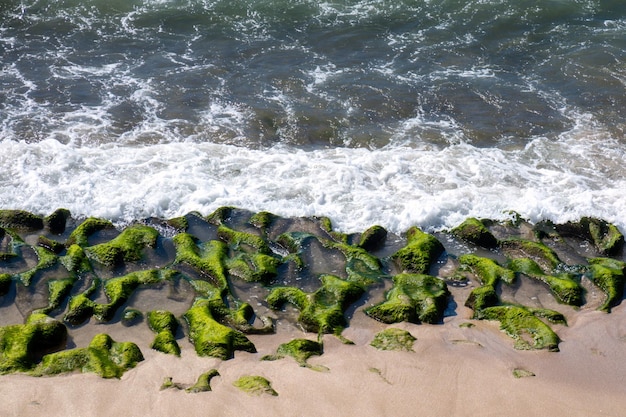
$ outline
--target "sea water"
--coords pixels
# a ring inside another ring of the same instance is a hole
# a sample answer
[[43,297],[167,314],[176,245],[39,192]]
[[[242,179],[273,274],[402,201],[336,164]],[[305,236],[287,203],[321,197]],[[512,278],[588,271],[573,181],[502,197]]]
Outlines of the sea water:
[[339,230],[355,233],[377,223],[399,233],[414,225],[431,230],[453,227],[469,216],[503,218],[512,210],[533,221],[547,219],[562,222],[586,216],[600,217],[626,229],[626,5],[620,0],[361,0],[314,1],[308,0],[0,0],[0,207],[47,214],[60,207],[68,208],[75,217],[96,216],[123,223],[152,216],[170,218],[197,211],[206,215],[224,204],[286,216],[328,216]]

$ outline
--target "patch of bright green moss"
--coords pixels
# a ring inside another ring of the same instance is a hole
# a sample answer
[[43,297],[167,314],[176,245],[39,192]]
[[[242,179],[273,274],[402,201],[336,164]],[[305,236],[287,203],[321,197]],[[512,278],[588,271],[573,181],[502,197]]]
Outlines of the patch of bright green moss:
[[257,395],[268,394],[273,396],[277,396],[279,394],[271,387],[271,383],[266,378],[259,376],[243,376],[233,383],[234,386],[247,393],[251,395]]
[[101,264],[111,267],[119,265],[125,262],[131,262],[141,260],[144,247],[155,248],[158,236],[158,231],[151,227],[143,225],[133,225],[125,229],[115,238],[108,242],[92,246],[85,249],[87,255]]
[[482,285],[487,285],[494,286],[501,280],[508,284],[512,284],[515,279],[515,274],[512,270],[502,267],[495,261],[491,259],[470,254],[466,254],[458,258],[461,265],[470,269],[480,280]]
[[344,280],[332,275],[324,275],[320,277],[322,285],[317,291],[308,294],[296,287],[277,287],[272,290],[266,299],[271,309],[280,309],[287,301],[301,310],[297,321],[308,331],[322,333],[331,333],[340,334],[347,323],[344,314],[349,305],[360,298],[364,291],[363,286],[353,282]]
[[28,371],[48,352],[60,349],[65,345],[67,336],[67,328],[61,323],[43,314],[32,314],[25,324],[12,325],[0,327],[0,374]]
[[270,226],[273,221],[278,217],[273,214],[266,211],[261,211],[251,216],[249,223],[260,229],[265,229]]
[[301,367],[311,367],[307,362],[310,357],[322,355],[323,351],[323,347],[322,343],[308,339],[298,338],[286,343],[280,344],[275,355],[269,355],[265,356],[260,360],[278,360],[290,355]]
[[184,317],[189,325],[189,337],[195,348],[196,352],[200,356],[205,356],[214,357],[226,360],[232,358],[235,350],[242,350],[248,352],[255,353],[256,349],[253,343],[242,333],[220,323],[217,320],[220,314],[216,309],[221,309],[222,307],[206,299],[197,299],[189,310],[185,313]]
[[473,218],[468,218],[461,224],[451,230],[451,233],[458,238],[485,248],[494,248],[498,246],[498,241],[495,237],[479,219]]
[[433,236],[420,230],[418,227],[412,227],[407,232],[407,242],[406,246],[396,252],[392,257],[405,272],[412,273],[425,274],[429,272],[430,267],[444,251],[443,245]]
[[0,227],[11,229],[28,230],[38,230],[43,229],[44,225],[43,218],[27,211],[21,210],[0,210]]
[[157,334],[153,342],[150,347],[158,351],[169,354],[180,356],[180,347],[176,341],[175,336],[179,325],[177,320],[171,312],[162,310],[156,310],[148,312],[148,323],[151,329]]
[[404,321],[430,323],[437,323],[442,320],[448,297],[450,293],[444,281],[430,275],[418,274],[400,274],[393,277],[394,285],[392,289],[387,292],[385,301],[377,305],[368,308],[364,311],[368,316],[385,323],[395,323]]
[[533,260],[529,258],[518,258],[511,261],[509,267],[516,272],[522,273],[529,277],[546,283],[555,297],[561,302],[569,305],[580,306],[583,302],[583,290],[579,283],[570,278],[568,274],[552,275],[545,274],[538,264]]
[[413,345],[416,339],[415,337],[411,335],[408,331],[396,328],[388,328],[376,334],[370,345],[380,350],[407,351],[413,351]]
[[90,217],[83,221],[70,235],[66,243],[66,246],[70,246],[76,244],[82,247],[86,247],[88,244],[88,238],[97,231],[114,228],[113,224],[108,220]]
[[91,265],[82,247],[76,244],[70,246],[67,250],[65,255],[60,257],[60,261],[70,273],[80,274],[92,271]]
[[199,243],[195,237],[186,233],[181,233],[173,237],[173,242],[176,249],[176,256],[175,263],[184,263],[194,268],[205,277],[211,280],[214,285],[222,291],[228,290],[228,283],[226,275],[226,261],[228,253],[228,246],[223,242],[214,240],[204,243]]
[[626,281],[625,277],[626,271],[626,263],[618,260],[607,258],[594,258],[589,260],[589,269],[590,279],[607,295],[607,299],[599,308],[599,310],[610,312],[611,308],[620,304],[624,295],[624,288]]
[[138,362],[143,361],[143,356],[137,345],[131,342],[116,342],[106,334],[99,334],[94,337],[87,348],[78,348],[45,355],[40,364],[32,370],[31,375],[37,376],[52,375],[77,371],[85,373],[95,373],[103,378],[120,378],[126,371],[135,367]]
[[499,321],[501,330],[502,330],[515,340],[515,348],[523,350],[534,349],[546,349],[550,351],[558,351],[559,338],[549,326],[544,323],[530,310],[521,306],[507,305],[509,306],[498,306],[485,308],[481,312],[482,319]]

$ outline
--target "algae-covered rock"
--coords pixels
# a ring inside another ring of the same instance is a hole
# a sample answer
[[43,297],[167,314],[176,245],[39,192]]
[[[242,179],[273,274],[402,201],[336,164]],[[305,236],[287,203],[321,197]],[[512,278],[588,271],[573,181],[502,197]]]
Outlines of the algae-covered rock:
[[67,329],[62,323],[43,314],[32,314],[25,324],[12,325],[0,327],[0,374],[27,371],[33,367],[45,354],[64,347],[67,339]]
[[620,304],[624,295],[624,288],[626,281],[625,277],[626,273],[626,263],[618,260],[607,258],[594,258],[589,260],[589,269],[590,279],[599,287],[604,291],[607,296],[606,300],[598,309],[603,311],[610,312],[611,308]]
[[236,350],[241,350],[252,353],[257,352],[254,344],[242,333],[222,324],[217,321],[220,316],[224,314],[217,311],[225,307],[207,299],[197,299],[189,310],[185,313],[184,317],[189,325],[189,337],[195,348],[196,352],[200,356],[207,356],[214,357],[226,360],[232,358]]
[[125,229],[116,237],[111,241],[92,246],[85,249],[87,255],[101,264],[111,267],[118,266],[125,262],[131,262],[141,260],[143,251],[146,247],[155,248],[158,236],[158,231],[152,227],[141,225],[133,225]]
[[0,296],[3,296],[7,294],[11,288],[12,278],[11,274],[5,273],[1,274],[0,275]]
[[153,342],[150,347],[158,351],[169,354],[180,356],[180,347],[176,341],[175,336],[179,325],[177,320],[171,312],[162,310],[156,310],[148,312],[148,323],[150,328],[157,334]]
[[270,381],[265,378],[261,376],[243,376],[233,383],[234,386],[247,393],[251,395],[261,395],[266,394],[276,396],[279,394],[271,387]]
[[199,376],[195,384],[190,387],[186,389],[186,392],[193,393],[206,392],[212,390],[210,384],[211,380],[215,377],[220,375],[217,369],[212,369],[204,373]]
[[573,280],[568,274],[552,275],[545,274],[538,264],[534,260],[527,258],[518,258],[511,261],[509,267],[516,272],[522,273],[529,277],[543,282],[547,284],[553,294],[559,301],[569,305],[578,306],[582,305],[583,301],[583,290],[579,283]]
[[52,280],[48,280],[49,300],[48,305],[44,308],[34,311],[37,313],[49,314],[51,312],[60,307],[62,302],[68,297],[73,286],[75,282],[75,278],[67,278]]
[[543,243],[520,239],[509,239],[501,241],[501,245],[505,253],[511,258],[529,258],[539,265],[546,271],[551,272],[555,270],[562,262],[554,251]]
[[11,229],[28,230],[39,230],[44,228],[44,222],[42,217],[23,210],[0,210],[0,227]]
[[38,376],[53,375],[75,371],[95,373],[103,378],[119,378],[128,370],[133,368],[144,359],[140,349],[133,342],[116,342],[106,334],[99,334],[94,337],[87,348],[78,348],[45,355],[40,364],[32,370],[31,375]]
[[624,237],[617,227],[603,220],[589,217],[583,217],[577,222],[568,222],[564,224],[556,226],[556,230],[563,236],[573,236],[581,238],[593,243],[600,254],[610,256],[616,255],[624,247]]
[[59,242],[41,235],[38,238],[37,245],[42,247],[55,254],[60,254],[65,248],[64,243]]
[[450,293],[444,281],[430,275],[418,274],[400,274],[393,277],[394,287],[386,293],[386,301],[368,308],[364,311],[368,316],[385,323],[395,323],[405,321],[417,323],[437,323],[442,320],[448,297]]
[[384,244],[387,237],[388,232],[383,226],[376,225],[369,228],[361,235],[360,240],[358,244],[359,247],[364,249],[369,252],[371,252],[381,248]]
[[271,309],[279,309],[288,301],[300,310],[298,321],[307,331],[323,333],[340,333],[346,325],[345,311],[350,304],[360,298],[364,291],[363,286],[353,282],[344,280],[332,275],[324,275],[320,277],[322,285],[317,291],[308,294],[296,287],[277,287],[272,290],[266,299]]
[[235,230],[223,225],[219,225],[217,233],[219,238],[235,249],[242,249],[245,245],[263,254],[270,254],[271,252],[269,245],[262,237],[254,234]]
[[83,247],[77,244],[72,244],[74,245],[69,246],[67,250],[65,255],[60,257],[59,259],[61,263],[70,273],[79,274],[85,273],[91,271],[92,267],[87,256],[84,251]]
[[98,231],[106,229],[113,229],[114,227],[112,223],[105,219],[90,217],[85,220],[77,227],[72,232],[66,242],[66,246],[70,246],[76,244],[82,247],[88,246],[88,237]]
[[176,256],[175,263],[184,263],[194,268],[204,277],[210,280],[214,286],[225,292],[228,288],[226,261],[228,253],[228,247],[224,242],[213,240],[203,243],[199,242],[194,236],[186,233],[181,233],[172,238],[176,249]]
[[67,220],[72,216],[69,210],[62,208],[56,210],[48,216],[44,218],[44,224],[52,234],[62,234],[66,228]]
[[122,314],[121,321],[122,324],[127,327],[137,324],[143,320],[143,316],[142,312],[136,309],[132,308],[125,308]]
[[418,227],[412,227],[407,232],[407,245],[395,253],[392,257],[406,273],[419,273],[424,274],[429,272],[430,267],[444,251],[443,245],[433,236],[420,230]]
[[481,312],[482,319],[491,320],[496,320],[500,322],[500,328],[515,340],[515,348],[523,350],[534,349],[546,349],[550,351],[558,351],[559,338],[549,326],[544,323],[530,310],[522,306],[508,305],[506,306],[498,306],[485,308]]
[[477,311],[487,307],[498,305],[500,301],[496,290],[496,286],[501,280],[508,284],[514,283],[515,275],[514,271],[501,266],[495,261],[491,259],[470,254],[466,254],[459,257],[461,267],[470,271],[480,280],[482,286],[472,290],[468,298],[464,304],[475,311],[475,317]]
[[451,230],[451,233],[458,238],[485,248],[494,248],[498,246],[498,241],[495,237],[481,221],[475,218],[468,218],[461,224]]
[[388,328],[376,334],[370,345],[380,350],[407,351],[413,351],[413,345],[416,339],[411,333],[405,330],[396,328]]
[[323,346],[321,342],[301,338],[297,338],[289,342],[279,345],[275,355],[268,355],[263,357],[262,360],[278,360],[290,355],[301,367],[310,367],[307,362],[310,357],[322,355],[323,351]]

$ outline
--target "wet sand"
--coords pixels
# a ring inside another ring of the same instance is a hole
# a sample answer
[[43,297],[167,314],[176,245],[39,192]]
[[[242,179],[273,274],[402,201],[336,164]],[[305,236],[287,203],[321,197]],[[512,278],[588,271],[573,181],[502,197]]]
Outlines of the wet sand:
[[[245,416],[546,416],[622,416],[626,407],[624,392],[626,373],[626,307],[623,303],[608,314],[588,309],[568,313],[569,326],[557,329],[562,341],[559,352],[515,350],[511,339],[499,330],[495,322],[473,321],[474,327],[458,326],[469,321],[471,310],[458,305],[457,315],[445,318],[443,325],[417,325],[406,323],[389,326],[375,321],[356,311],[344,335],[356,344],[346,346],[333,336],[324,336],[324,355],[310,359],[309,363],[326,367],[327,373],[300,367],[292,358],[269,362],[260,360],[261,356],[274,353],[277,346],[296,337],[316,337],[285,325],[274,335],[250,336],[259,353],[236,352],[235,358],[227,361],[198,357],[187,339],[178,340],[183,350],[180,358],[154,351],[149,348],[153,335],[145,326],[106,328],[117,340],[131,340],[138,344],[146,359],[119,380],[105,380],[93,374],[77,374],[38,378],[21,375],[0,376],[0,416],[93,416],[116,415],[139,416]],[[386,327],[398,327],[409,331],[417,338],[413,352],[379,351],[369,345],[375,334]],[[278,396],[251,396],[234,387],[232,383],[242,375],[260,375],[270,380]],[[192,385],[200,374],[214,368],[221,374],[211,381],[212,391],[194,394],[174,389],[159,390],[165,377],[171,377],[175,383]],[[519,368],[532,372],[535,376],[515,378],[512,371]],[[84,340],[75,340],[81,346]]]

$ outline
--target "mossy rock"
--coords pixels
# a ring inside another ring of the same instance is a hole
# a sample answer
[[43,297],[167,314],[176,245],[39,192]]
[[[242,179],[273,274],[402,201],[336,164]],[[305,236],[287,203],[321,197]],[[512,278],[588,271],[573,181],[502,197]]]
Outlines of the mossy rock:
[[495,286],[499,281],[503,281],[508,284],[512,284],[515,279],[515,275],[514,271],[501,266],[495,261],[491,259],[471,254],[467,254],[459,257],[459,261],[462,266],[470,269],[480,280],[483,285]]
[[465,303],[465,306],[474,310],[474,318],[478,315],[480,310],[500,304],[500,300],[498,295],[494,286],[490,285],[483,285],[472,290]]
[[228,247],[224,242],[213,240],[205,243],[201,243],[192,235],[185,233],[181,233],[172,238],[176,249],[176,258],[174,263],[183,263],[188,265],[195,269],[205,278],[209,279],[213,285],[223,291],[227,291],[228,289],[226,262],[228,255]]
[[35,250],[38,260],[37,264],[32,268],[16,275],[17,278],[21,281],[24,286],[29,286],[34,276],[39,272],[56,265],[59,259],[57,255],[42,247],[38,246],[34,246],[33,249]]
[[545,274],[538,264],[533,260],[529,258],[518,258],[511,261],[509,266],[513,271],[524,274],[529,277],[543,282],[549,286],[550,290],[557,300],[568,305],[579,306],[583,304],[583,290],[579,283],[570,278],[569,274],[551,275]]
[[125,308],[122,314],[121,321],[122,325],[128,327],[137,324],[143,320],[143,313],[139,310],[132,308]]
[[267,242],[260,236],[250,233],[237,231],[224,225],[220,225],[217,231],[218,237],[225,242],[235,250],[243,250],[247,252],[253,251],[264,254],[271,254],[271,250]]
[[214,212],[207,216],[205,220],[210,223],[218,226],[222,224],[230,218],[232,213],[237,208],[230,206],[224,206],[217,208]]
[[85,249],[86,254],[91,258],[101,264],[109,267],[113,267],[121,265],[125,262],[132,262],[142,260],[142,253],[145,248],[155,248],[158,236],[158,231],[151,227],[143,225],[133,225],[125,229],[116,237],[108,242],[92,246]]
[[44,222],[42,217],[23,210],[0,210],[0,227],[11,229],[24,230],[29,230],[31,231],[43,229],[44,225]]
[[480,220],[475,218],[468,218],[461,224],[451,230],[451,234],[463,240],[485,248],[496,248],[499,244],[498,240]]
[[563,236],[572,236],[584,239],[592,243],[601,255],[612,256],[617,255],[624,245],[624,237],[617,227],[603,220],[589,217],[583,217],[577,222],[568,222],[564,224],[556,226],[556,230]]
[[295,287],[277,287],[272,289],[266,299],[271,309],[280,309],[287,301],[301,310],[297,321],[308,331],[322,333],[331,333],[340,334],[347,323],[344,314],[349,305],[360,298],[364,291],[363,286],[353,282],[344,280],[332,275],[324,275],[320,277],[323,285],[313,293],[307,293]]
[[87,348],[78,348],[45,355],[40,364],[32,370],[31,375],[38,376],[53,375],[77,371],[95,373],[103,378],[119,378],[128,370],[133,368],[144,359],[140,349],[133,342],[115,342],[108,334],[99,334],[94,337]]
[[64,251],[65,247],[64,243],[59,242],[41,235],[38,238],[37,245],[57,255]]
[[390,324],[405,321],[416,323],[420,322],[433,324],[441,322],[448,298],[450,294],[445,282],[433,276],[421,274],[400,274],[393,277],[394,287],[386,293],[386,300],[381,303],[366,309],[365,314],[379,321]]
[[325,248],[338,250],[343,253],[346,258],[346,269],[350,280],[366,285],[370,284],[378,279],[382,274],[381,269],[382,265],[380,259],[372,255],[362,248],[358,246],[354,246],[347,244],[326,239],[318,239]]
[[515,348],[520,350],[539,349],[546,349],[550,351],[558,351],[559,338],[550,327],[543,322],[530,310],[521,306],[508,305],[491,307],[481,310],[481,318],[487,320],[495,320],[500,322],[500,328],[511,337],[515,340]]
[[65,231],[66,227],[67,221],[71,216],[70,210],[65,209],[61,208],[56,210],[48,216],[44,218],[44,225],[51,233],[56,234],[61,234]]
[[505,253],[511,258],[530,258],[539,265],[545,271],[549,273],[553,272],[557,267],[563,264],[556,253],[550,248],[543,243],[520,239],[507,239],[500,242]]
[[85,248],[88,244],[88,238],[93,234],[101,230],[115,228],[109,220],[91,217],[85,220],[77,227],[72,232],[66,242],[66,246],[69,247],[75,244]]
[[199,356],[206,356],[219,358],[224,360],[234,358],[234,351],[239,350],[255,353],[256,349],[253,343],[242,333],[218,322],[217,318],[225,313],[214,310],[224,308],[206,299],[197,299],[191,308],[186,312],[184,316],[189,326],[189,337],[195,348],[196,352]]
[[60,307],[63,302],[69,295],[76,280],[75,278],[69,277],[68,278],[51,280],[48,281],[49,298],[48,307],[33,311],[36,313],[48,314]]
[[81,274],[86,273],[92,271],[92,267],[90,262],[87,256],[84,251],[83,247],[77,244],[72,244],[74,245],[69,246],[67,250],[65,255],[60,257],[59,259],[62,265],[71,273],[77,274]]
[[163,353],[172,354],[176,356],[180,356],[180,347],[176,341],[175,336],[179,325],[177,320],[171,312],[162,310],[155,310],[148,313],[148,323],[150,328],[157,334],[153,342],[150,347]]
[[261,282],[266,284],[270,283],[272,279],[276,277],[278,269],[282,261],[272,256],[261,253],[255,253],[251,254],[243,253],[227,261],[228,272],[232,275],[240,278],[247,282]]
[[253,214],[249,220],[249,223],[260,229],[265,229],[269,227],[271,223],[279,217],[267,211],[262,211],[257,213]]
[[211,380],[215,377],[220,375],[217,369],[212,369],[200,375],[197,380],[195,384],[190,387],[186,389],[186,392],[192,393],[207,392],[212,390],[210,384]]
[[12,275],[7,273],[2,273],[4,274],[0,274],[0,296],[4,296],[5,295],[10,291],[11,285],[13,281],[12,279]]
[[307,362],[310,357],[315,356],[319,356],[323,354],[323,346],[321,342],[302,338],[298,338],[282,344],[278,347],[275,355],[269,355],[265,356],[260,360],[274,360],[281,359],[288,356],[293,358],[301,367],[310,367]]
[[439,240],[433,236],[422,231],[416,227],[412,227],[407,232],[407,245],[395,253],[392,257],[405,272],[412,273],[425,274],[429,272],[431,266],[444,251],[444,247]]
[[626,283],[625,274],[626,276],[626,263],[618,260],[607,258],[594,258],[589,260],[589,276],[592,282],[602,289],[607,296],[606,300],[598,309],[603,311],[610,312],[611,308],[620,304],[624,296],[624,287]]
[[189,226],[189,222],[187,218],[183,216],[179,217],[178,217],[166,220],[166,225],[180,232],[183,232],[187,230]]
[[19,324],[0,327],[0,374],[29,371],[46,353],[64,348],[67,338],[67,329],[62,323],[43,314],[31,314],[27,320],[26,324]]
[[243,376],[236,380],[233,384],[234,386],[247,393],[251,395],[257,395],[255,396],[266,394],[273,396],[277,396],[278,394],[271,386],[270,381],[265,378],[261,376]]
[[369,252],[377,250],[383,247],[385,243],[387,236],[388,232],[383,226],[376,225],[367,229],[360,237],[358,245],[361,248]]
[[376,334],[370,345],[380,350],[407,351],[413,351],[413,345],[416,339],[411,333],[405,330],[396,328],[388,328]]

